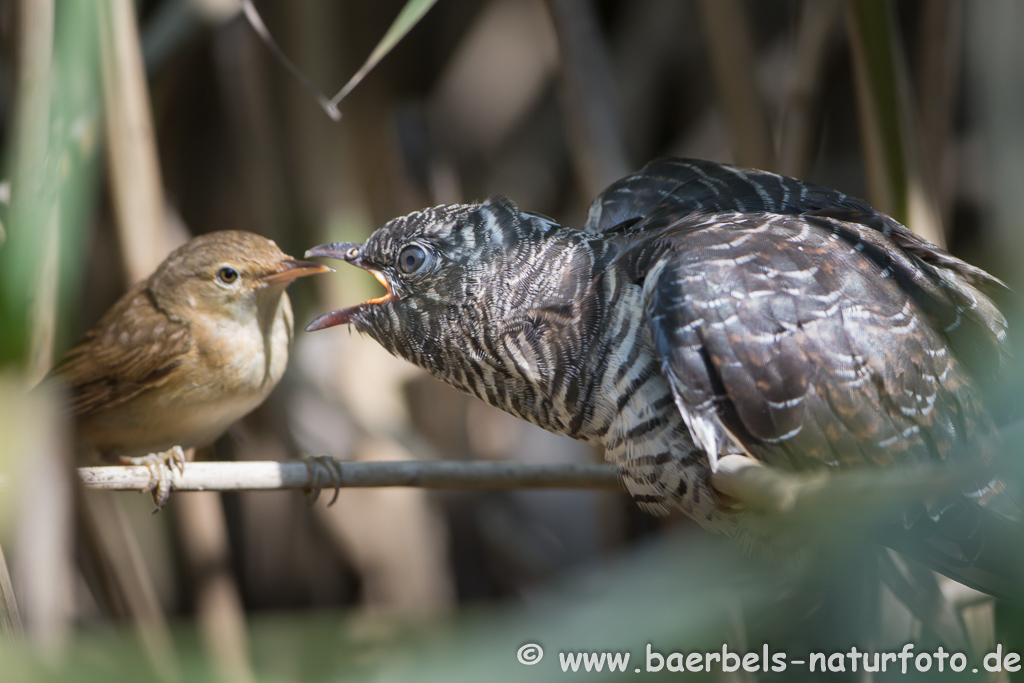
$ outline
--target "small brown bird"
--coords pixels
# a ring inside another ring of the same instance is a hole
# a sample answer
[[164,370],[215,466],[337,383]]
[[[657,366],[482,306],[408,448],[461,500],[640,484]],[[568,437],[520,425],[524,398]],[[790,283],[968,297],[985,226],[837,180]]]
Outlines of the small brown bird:
[[293,314],[285,288],[296,278],[329,271],[325,266],[288,257],[272,240],[242,231],[221,231],[197,237],[173,252],[147,280],[134,284],[49,374],[68,388],[78,438],[91,452],[118,463],[148,466],[152,476],[150,487],[158,509],[164,505],[170,492],[171,467],[184,468],[184,449],[211,443],[233,423],[260,405],[284,374],[293,332]]

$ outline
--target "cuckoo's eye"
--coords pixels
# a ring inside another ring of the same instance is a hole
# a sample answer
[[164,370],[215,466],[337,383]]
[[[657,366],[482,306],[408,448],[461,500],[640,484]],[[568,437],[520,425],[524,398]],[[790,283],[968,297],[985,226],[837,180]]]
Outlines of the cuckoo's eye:
[[401,272],[405,274],[413,274],[422,270],[429,262],[430,258],[427,252],[421,247],[415,244],[411,244],[403,248],[399,254],[398,261],[398,267]]
[[228,266],[223,266],[218,270],[216,275],[219,282],[228,285],[232,284],[238,279],[239,275],[235,269]]

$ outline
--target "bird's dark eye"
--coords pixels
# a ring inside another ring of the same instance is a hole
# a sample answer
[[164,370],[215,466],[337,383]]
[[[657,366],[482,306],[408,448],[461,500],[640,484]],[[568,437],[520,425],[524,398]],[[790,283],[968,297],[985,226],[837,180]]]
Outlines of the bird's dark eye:
[[217,272],[217,277],[219,281],[225,284],[232,284],[238,279],[239,275],[235,269],[226,266],[220,268]]
[[417,245],[407,245],[400,253],[398,259],[398,267],[404,274],[413,274],[423,269],[428,261],[428,255],[423,248]]

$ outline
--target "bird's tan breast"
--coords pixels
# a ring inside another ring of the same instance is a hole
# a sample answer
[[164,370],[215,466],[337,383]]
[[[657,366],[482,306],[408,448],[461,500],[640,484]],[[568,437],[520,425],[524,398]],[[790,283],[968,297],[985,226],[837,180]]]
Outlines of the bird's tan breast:
[[84,441],[101,452],[127,456],[142,455],[180,445],[185,448],[205,445],[215,440],[233,423],[260,405],[280,380],[286,368],[292,329],[292,313],[287,295],[283,293],[269,324],[261,325],[255,318],[240,323],[229,319],[192,322],[193,346],[181,359],[181,364],[158,385],[113,408],[92,415],[80,424],[80,433]]

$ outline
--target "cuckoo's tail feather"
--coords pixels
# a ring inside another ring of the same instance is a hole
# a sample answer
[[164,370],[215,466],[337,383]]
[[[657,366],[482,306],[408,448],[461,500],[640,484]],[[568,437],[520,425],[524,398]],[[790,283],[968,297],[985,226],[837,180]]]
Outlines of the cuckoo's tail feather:
[[983,505],[964,497],[935,517],[922,515],[910,525],[892,525],[882,530],[882,540],[888,546],[965,585],[997,597],[1024,604],[1024,524],[997,511],[999,506]]

